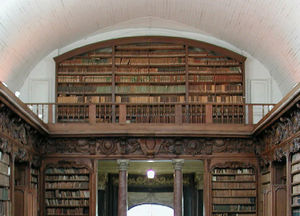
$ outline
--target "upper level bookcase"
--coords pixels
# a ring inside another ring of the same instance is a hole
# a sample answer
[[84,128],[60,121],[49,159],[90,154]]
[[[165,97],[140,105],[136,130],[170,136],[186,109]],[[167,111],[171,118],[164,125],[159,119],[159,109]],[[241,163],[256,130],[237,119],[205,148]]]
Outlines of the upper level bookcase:
[[245,57],[228,50],[205,43],[181,38],[167,37],[132,37],[101,42],[76,49],[55,58],[56,64],[56,94],[58,103],[105,103],[109,102],[126,103],[196,102],[203,103],[244,103],[244,67]]

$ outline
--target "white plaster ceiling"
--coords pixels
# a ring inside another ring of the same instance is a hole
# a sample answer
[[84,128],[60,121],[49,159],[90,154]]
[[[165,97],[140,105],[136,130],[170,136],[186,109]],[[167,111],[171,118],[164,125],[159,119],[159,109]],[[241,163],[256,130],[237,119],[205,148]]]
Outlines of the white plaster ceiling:
[[[124,28],[135,28],[135,23],[129,20],[139,20],[139,27],[172,29],[193,32],[197,32],[228,43],[252,55],[266,66],[284,94],[300,81],[300,0],[180,0],[0,0],[0,80],[7,82],[11,90],[16,90],[21,86],[31,70],[41,59],[57,48],[61,48],[87,37],[109,30],[113,26],[120,26]],[[154,20],[161,20],[161,22],[151,22],[152,19],[144,19],[151,16]]]

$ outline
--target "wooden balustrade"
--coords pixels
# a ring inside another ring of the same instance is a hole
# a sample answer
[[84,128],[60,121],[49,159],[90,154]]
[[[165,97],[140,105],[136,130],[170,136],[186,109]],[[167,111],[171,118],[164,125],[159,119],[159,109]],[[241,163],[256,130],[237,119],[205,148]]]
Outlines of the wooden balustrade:
[[45,103],[35,104],[31,103],[26,105],[40,118],[46,123],[80,122],[84,122],[92,124],[99,123],[119,123],[123,124],[128,123],[135,123],[167,124],[251,124],[256,123],[263,117],[273,108],[274,104],[218,104],[210,103],[206,104],[192,103],[164,103],[142,104],[125,104],[110,103],[92,104],[65,104]]

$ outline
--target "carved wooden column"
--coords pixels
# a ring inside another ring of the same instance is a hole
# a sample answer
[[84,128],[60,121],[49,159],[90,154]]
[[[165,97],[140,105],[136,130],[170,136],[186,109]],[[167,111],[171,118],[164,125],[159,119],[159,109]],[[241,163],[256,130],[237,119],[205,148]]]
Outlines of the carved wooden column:
[[175,159],[173,160],[174,172],[174,216],[182,216],[182,205],[183,187],[183,180],[182,167],[184,163],[184,160],[182,159]]
[[118,204],[118,216],[127,216],[127,179],[128,173],[127,171],[129,163],[129,160],[118,160],[119,170],[119,179]]
[[206,159],[202,162],[204,162],[204,166],[203,183],[203,194],[204,208],[205,214],[206,216],[210,216],[211,214],[211,194],[210,196],[211,190],[211,176],[209,171],[210,161],[211,160]]
[[291,174],[291,158],[290,151],[287,151],[286,156],[286,178],[287,194],[287,215],[292,215],[291,208],[292,203],[291,196],[292,193],[291,188],[292,183]]

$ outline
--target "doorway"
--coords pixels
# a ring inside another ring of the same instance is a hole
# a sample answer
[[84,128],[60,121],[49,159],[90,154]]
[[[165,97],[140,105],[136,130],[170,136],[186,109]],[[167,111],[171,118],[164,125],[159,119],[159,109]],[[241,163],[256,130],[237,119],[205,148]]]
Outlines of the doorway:
[[[174,168],[171,160],[130,160],[129,162],[127,182],[128,183],[127,192],[128,216],[133,215],[143,216],[140,214],[136,214],[135,211],[141,211],[145,213],[152,212],[154,216],[158,210],[159,215],[168,215],[166,214],[161,214],[163,208],[167,211],[171,211],[173,216],[173,197],[174,175]],[[98,164],[98,216],[117,216],[118,202],[117,198],[118,194],[119,169],[117,160],[100,160]],[[199,160],[184,160],[184,164],[182,169],[183,177],[183,195],[182,199],[183,203],[183,211],[185,216],[203,216],[203,162]],[[154,171],[154,177],[150,178],[146,175],[149,170]]]

